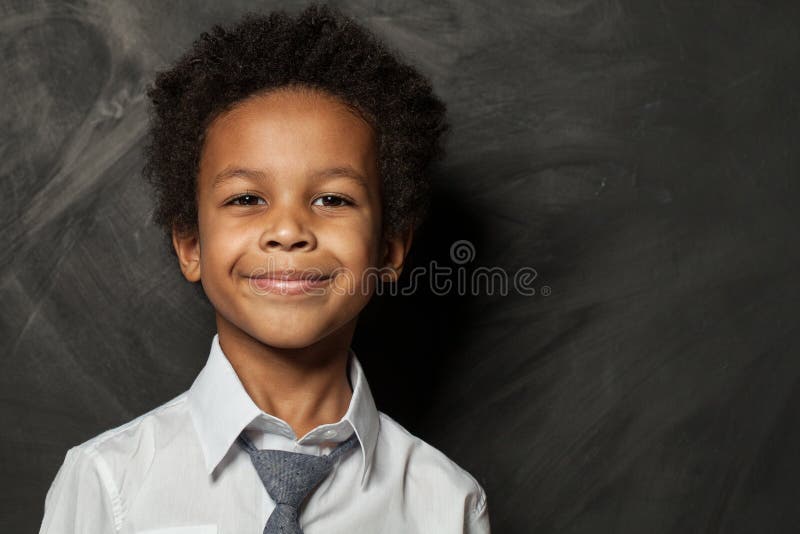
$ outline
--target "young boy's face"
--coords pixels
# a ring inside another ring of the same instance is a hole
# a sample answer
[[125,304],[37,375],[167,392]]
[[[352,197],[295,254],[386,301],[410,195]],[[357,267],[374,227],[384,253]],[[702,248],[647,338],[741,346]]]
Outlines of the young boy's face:
[[[199,235],[173,238],[186,279],[202,282],[205,293],[216,310],[218,330],[244,334],[271,346],[301,349],[337,333],[350,339],[358,315],[374,292],[375,276],[364,276],[365,271],[389,267],[401,268],[410,243],[410,236],[386,240],[381,238],[381,191],[377,165],[377,148],[373,130],[367,123],[334,98],[324,93],[285,89],[249,98],[217,118],[208,128],[200,161],[197,189]],[[313,286],[268,286],[256,277],[281,277],[288,273],[327,276]]]

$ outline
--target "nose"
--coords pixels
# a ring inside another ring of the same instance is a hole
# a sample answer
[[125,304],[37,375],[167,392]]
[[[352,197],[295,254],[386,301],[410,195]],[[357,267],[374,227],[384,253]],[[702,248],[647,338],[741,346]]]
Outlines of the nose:
[[307,220],[300,207],[289,205],[281,207],[276,204],[269,208],[266,214],[266,222],[260,241],[262,249],[267,250],[295,251],[310,250],[316,247],[316,238],[310,228]]

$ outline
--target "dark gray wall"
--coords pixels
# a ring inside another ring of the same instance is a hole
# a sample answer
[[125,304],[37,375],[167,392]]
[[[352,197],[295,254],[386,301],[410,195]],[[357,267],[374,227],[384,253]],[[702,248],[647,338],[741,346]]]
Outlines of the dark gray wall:
[[[471,471],[487,488],[493,527],[496,533],[791,532],[800,530],[796,483],[800,472],[800,369],[797,307],[800,302],[797,241],[800,6],[796,1],[594,0],[467,1],[431,4],[421,1],[339,2],[427,73],[450,108],[454,128],[434,203],[434,216],[419,238],[413,262],[448,261],[448,246],[458,238],[472,241],[477,255],[467,267],[535,268],[537,295],[437,296],[423,292],[407,298],[379,298],[369,305],[355,343],[381,408]],[[2,356],[0,360],[0,532],[36,532],[45,494],[67,448],[128,420],[185,391],[205,361],[214,326],[211,311],[181,278],[176,262],[162,254],[139,171],[146,120],[145,83],[213,23],[234,21],[245,9],[302,6],[286,2],[24,2],[0,0],[1,72],[0,188]]]

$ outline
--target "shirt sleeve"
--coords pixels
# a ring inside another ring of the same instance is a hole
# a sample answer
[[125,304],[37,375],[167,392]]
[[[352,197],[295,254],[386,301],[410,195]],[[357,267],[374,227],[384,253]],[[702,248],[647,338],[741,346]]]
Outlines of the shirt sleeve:
[[116,511],[120,508],[114,504],[119,502],[104,463],[98,455],[79,446],[68,449],[63,463],[59,469],[46,495],[44,509],[44,515],[39,534],[113,534],[117,532]]
[[474,506],[473,512],[470,514],[467,525],[465,527],[464,534],[490,534],[490,525],[487,501],[484,489],[478,484],[477,497]]

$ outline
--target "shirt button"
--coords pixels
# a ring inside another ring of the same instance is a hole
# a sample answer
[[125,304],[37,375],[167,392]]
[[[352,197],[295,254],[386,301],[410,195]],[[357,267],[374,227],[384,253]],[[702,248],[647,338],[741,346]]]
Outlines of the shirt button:
[[334,430],[330,429],[323,432],[323,437],[328,438],[332,438],[336,436],[337,434],[338,433]]

